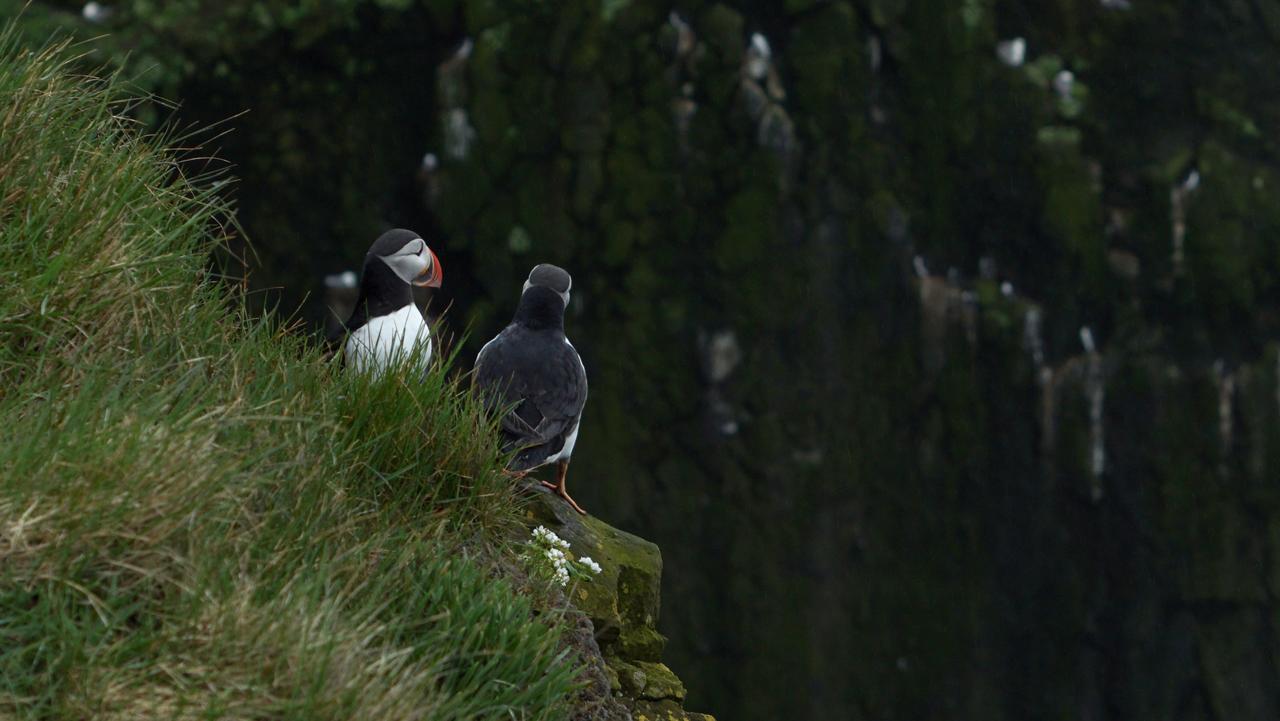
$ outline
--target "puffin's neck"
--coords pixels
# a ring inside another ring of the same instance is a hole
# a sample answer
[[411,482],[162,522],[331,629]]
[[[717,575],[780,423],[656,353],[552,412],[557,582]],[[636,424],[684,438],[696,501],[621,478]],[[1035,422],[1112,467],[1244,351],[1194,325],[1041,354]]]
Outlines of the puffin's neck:
[[564,326],[564,303],[559,294],[549,288],[534,286],[524,292],[515,313],[514,322],[531,330],[551,330],[563,334]]
[[356,314],[364,313],[364,319],[384,316],[413,303],[412,287],[401,279],[387,264],[374,255],[366,259],[363,271],[360,293],[356,306]]

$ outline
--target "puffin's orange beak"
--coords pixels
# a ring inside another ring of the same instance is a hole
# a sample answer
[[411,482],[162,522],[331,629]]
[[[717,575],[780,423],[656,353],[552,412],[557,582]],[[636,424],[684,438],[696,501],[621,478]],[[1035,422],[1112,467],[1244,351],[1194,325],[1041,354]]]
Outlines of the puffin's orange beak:
[[413,285],[421,287],[440,288],[443,276],[441,264],[435,253],[428,248],[427,251],[431,258],[431,263],[429,267],[423,274],[413,281]]

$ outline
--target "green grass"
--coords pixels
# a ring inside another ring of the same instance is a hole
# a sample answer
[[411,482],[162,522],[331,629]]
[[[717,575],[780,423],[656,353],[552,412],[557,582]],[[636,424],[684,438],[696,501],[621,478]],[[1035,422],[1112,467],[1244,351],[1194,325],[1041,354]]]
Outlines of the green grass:
[[527,596],[497,571],[511,558],[518,509],[489,420],[444,368],[423,379],[405,374],[375,382],[347,373],[273,319],[250,319],[236,290],[210,277],[207,260],[229,214],[210,177],[186,178],[159,139],[140,137],[124,118],[114,83],[71,75],[64,47],[33,53],[22,49],[11,28],[0,35],[0,597],[0,718],[478,719],[563,718],[579,670],[562,649],[555,614],[537,614]]

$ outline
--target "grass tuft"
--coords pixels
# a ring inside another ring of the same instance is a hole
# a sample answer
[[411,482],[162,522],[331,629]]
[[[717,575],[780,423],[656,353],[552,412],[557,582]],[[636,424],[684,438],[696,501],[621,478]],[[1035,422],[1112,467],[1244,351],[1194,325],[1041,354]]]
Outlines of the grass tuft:
[[560,650],[556,620],[536,617],[528,598],[498,577],[519,512],[490,420],[443,367],[423,377],[408,371],[379,380],[345,373],[273,318],[250,319],[236,290],[213,280],[207,261],[231,216],[211,176],[187,178],[160,138],[143,138],[123,115],[114,81],[73,76],[64,46],[33,52],[22,48],[11,26],[0,34],[0,512],[0,718],[542,719],[563,717],[578,669]]

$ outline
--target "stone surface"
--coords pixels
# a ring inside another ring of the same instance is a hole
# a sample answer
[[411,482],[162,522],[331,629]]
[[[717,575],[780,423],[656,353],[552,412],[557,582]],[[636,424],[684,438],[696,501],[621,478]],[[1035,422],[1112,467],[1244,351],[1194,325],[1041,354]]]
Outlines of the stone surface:
[[619,701],[632,710],[635,718],[685,720],[712,719],[705,715],[687,713],[681,709],[686,693],[683,682],[660,660],[666,640],[657,630],[661,593],[662,559],[657,545],[613,527],[590,515],[582,516],[543,486],[529,483],[525,488],[529,503],[525,513],[531,527],[543,524],[569,543],[573,558],[588,556],[601,565],[603,571],[592,580],[575,582],[567,591],[570,602],[590,619],[610,683]]

